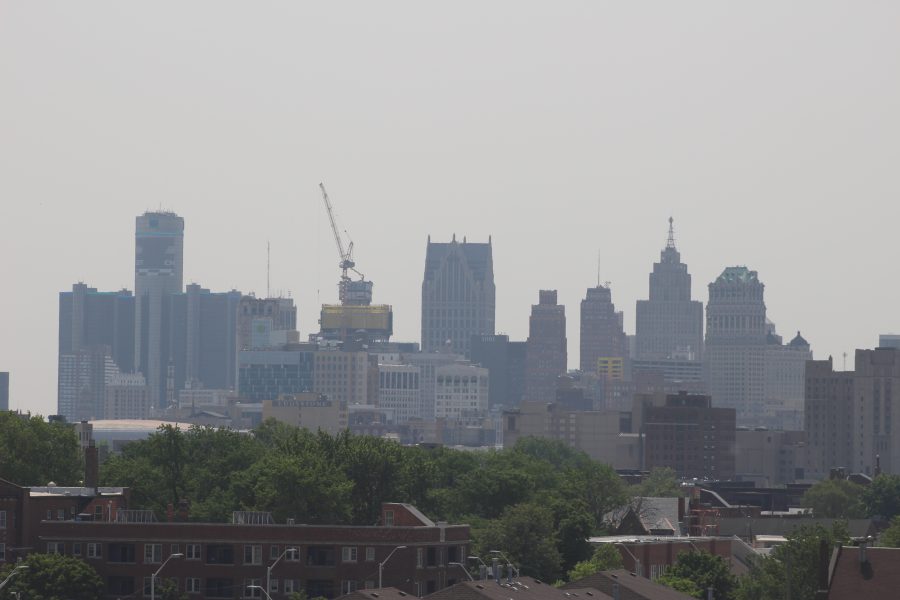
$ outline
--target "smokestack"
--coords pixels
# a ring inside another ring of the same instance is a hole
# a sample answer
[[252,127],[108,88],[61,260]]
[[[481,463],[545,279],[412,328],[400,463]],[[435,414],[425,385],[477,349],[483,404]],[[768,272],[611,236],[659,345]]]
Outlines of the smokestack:
[[96,496],[99,483],[99,461],[98,450],[93,439],[92,439],[84,450],[85,469],[84,476],[84,486],[91,489]]
[[500,572],[499,559],[495,556],[492,560],[492,569],[493,577],[496,583],[500,584]]

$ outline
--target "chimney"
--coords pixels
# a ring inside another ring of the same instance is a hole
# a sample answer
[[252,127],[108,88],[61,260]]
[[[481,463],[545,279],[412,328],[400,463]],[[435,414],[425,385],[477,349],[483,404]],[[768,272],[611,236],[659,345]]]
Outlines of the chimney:
[[174,506],[171,502],[167,504],[166,514],[167,522],[172,523],[174,520]]
[[93,439],[92,439],[84,450],[85,469],[84,478],[84,486],[93,490],[93,493],[96,495],[99,482],[99,463],[98,450]]
[[178,521],[183,522],[187,522],[189,517],[189,502],[186,498],[179,499],[177,514]]
[[620,585],[617,581],[612,584],[612,594],[613,600],[620,600],[621,596],[620,595]]
[[862,569],[868,561],[867,556],[867,549],[868,539],[862,540],[859,545],[858,558],[859,558],[860,568]]
[[496,557],[492,557],[492,571],[493,577],[496,583],[500,584],[500,572],[499,559]]

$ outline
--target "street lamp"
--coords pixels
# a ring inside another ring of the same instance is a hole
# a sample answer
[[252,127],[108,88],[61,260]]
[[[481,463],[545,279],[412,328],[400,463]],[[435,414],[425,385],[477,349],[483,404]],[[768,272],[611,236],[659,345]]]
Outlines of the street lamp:
[[[467,556],[468,560],[473,560],[477,561],[484,567],[484,571],[485,575],[487,574],[488,570],[488,568],[486,564],[480,557],[481,556],[473,555],[469,555],[471,556]],[[483,579],[484,575],[482,575]]]
[[162,564],[156,572],[151,575],[151,600],[155,600],[155,580],[159,574],[170,560],[174,558],[182,558],[184,555],[181,553],[174,553],[169,556]]
[[290,553],[293,558],[298,552],[298,549],[294,547],[290,548],[286,548],[271,565],[267,567],[266,586],[266,594],[268,597],[268,592],[271,588],[270,581],[271,577],[271,573],[273,569],[284,556],[289,553]]
[[408,546],[402,545],[394,548],[383,561],[379,563],[379,568],[378,572],[379,576],[378,587],[380,590],[382,587],[382,579],[383,567],[397,550],[406,549]]
[[258,585],[250,585],[249,584],[248,589],[258,589],[262,591],[265,595],[268,600],[272,600],[272,599],[268,592]]
[[470,581],[474,581],[474,578],[472,576],[463,564],[459,562],[448,562],[448,565],[451,565],[460,567],[465,573]]
[[0,590],[2,590],[15,575],[22,571],[28,570],[28,565],[19,565],[13,569],[9,575],[0,583]]
[[490,553],[499,555],[515,573],[516,578],[520,577],[519,569],[515,567],[503,553],[499,550],[490,550]]

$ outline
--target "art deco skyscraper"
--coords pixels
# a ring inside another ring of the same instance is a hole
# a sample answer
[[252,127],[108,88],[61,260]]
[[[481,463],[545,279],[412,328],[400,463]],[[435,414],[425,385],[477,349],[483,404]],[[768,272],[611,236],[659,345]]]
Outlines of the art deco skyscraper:
[[754,425],[760,423],[763,418],[765,396],[765,360],[767,340],[766,317],[766,307],[764,301],[764,285],[759,281],[757,272],[740,266],[726,268],[714,283],[709,284],[709,301],[707,305],[707,323],[705,357],[706,375],[714,406],[736,408],[738,424]]
[[681,262],[680,255],[675,245],[673,220],[669,218],[669,234],[666,246],[661,252],[660,261],[653,266],[653,271],[649,277],[649,300],[637,300],[636,311],[636,357],[640,360],[702,360],[703,322],[703,302],[691,300],[691,278],[686,265]]
[[539,290],[539,304],[533,305],[529,323],[529,335],[526,347],[526,360],[524,401],[537,402],[554,402],[556,397],[557,378],[567,372],[567,348],[565,307],[557,303],[557,290]]
[[422,289],[422,351],[429,352],[446,349],[448,344],[451,352],[468,356],[473,335],[493,334],[495,326],[495,287],[494,283],[491,242],[485,243],[468,243],[464,237],[460,244],[454,235],[450,243],[432,243],[429,235],[427,248],[425,271]]
[[580,370],[587,373],[595,373],[598,369],[598,358],[625,358],[627,354],[627,338],[623,330],[622,313],[616,311],[611,299],[610,287],[599,285],[587,290],[586,298],[581,301],[580,346]]
[[165,400],[168,353],[164,339],[166,300],[166,296],[183,291],[183,241],[184,219],[171,212],[148,212],[136,218],[135,279],[135,346],[134,359],[135,369],[145,375],[151,406],[164,406]]

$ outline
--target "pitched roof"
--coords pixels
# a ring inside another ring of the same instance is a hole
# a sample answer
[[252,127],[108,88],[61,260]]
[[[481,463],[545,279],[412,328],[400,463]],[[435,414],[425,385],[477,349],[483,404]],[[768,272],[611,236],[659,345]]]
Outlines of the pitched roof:
[[340,596],[335,600],[414,600],[415,596],[394,587],[387,587],[378,589],[369,589],[359,590]]
[[474,581],[465,581],[443,589],[426,596],[430,600],[611,600],[611,596],[589,586],[578,586],[574,589],[561,589],[530,577],[518,577],[511,584],[503,580],[498,584],[494,580]]
[[855,600],[861,598],[895,598],[900,587],[900,549],[879,547],[865,549],[865,562],[860,562],[860,547],[845,547],[836,550],[836,559],[832,568],[829,587],[828,600]]
[[604,516],[605,521],[623,524],[630,512],[637,518],[647,534],[681,536],[681,528],[678,518],[678,498],[662,497],[636,497],[630,503],[612,511]]
[[425,280],[433,277],[435,272],[441,268],[445,259],[454,254],[463,257],[474,278],[479,281],[493,280],[492,247],[491,243],[474,243],[466,242],[460,243],[455,241],[447,243],[429,242],[426,252]]
[[602,571],[564,585],[562,589],[575,589],[587,587],[595,588],[612,597],[614,584],[619,584],[619,600],[689,600],[693,597],[656,583],[646,578],[638,576],[623,569],[607,571]]

